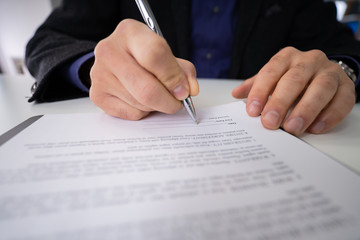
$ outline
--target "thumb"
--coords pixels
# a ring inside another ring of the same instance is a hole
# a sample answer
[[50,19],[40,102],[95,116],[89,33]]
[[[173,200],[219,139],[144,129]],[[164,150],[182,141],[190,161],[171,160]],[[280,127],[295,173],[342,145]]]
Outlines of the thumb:
[[196,70],[194,65],[190,62],[186,60],[178,58],[176,58],[177,62],[184,72],[189,84],[190,90],[189,89],[190,93],[191,96],[195,96],[199,94],[199,87],[196,75]]
[[252,77],[246,80],[240,85],[233,89],[232,94],[233,97],[236,98],[240,99],[243,98],[247,98],[250,91],[252,87],[254,82],[255,76]]

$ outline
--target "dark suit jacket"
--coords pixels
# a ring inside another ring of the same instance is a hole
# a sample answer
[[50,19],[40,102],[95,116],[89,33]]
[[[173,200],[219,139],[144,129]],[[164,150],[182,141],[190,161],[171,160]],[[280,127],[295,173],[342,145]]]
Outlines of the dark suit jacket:
[[[325,52],[328,56],[340,55],[348,55],[360,60],[360,43],[355,40],[350,29],[336,21],[336,9],[333,3],[325,3],[321,0],[238,0],[237,8],[238,16],[229,74],[229,78],[238,79],[246,78],[256,74],[263,65],[276,53],[282,48],[289,46],[302,50],[319,49]],[[77,89],[66,81],[66,77],[59,73],[58,69],[82,55],[93,50],[97,42],[111,34],[121,20],[127,18],[143,21],[134,0],[64,0],[62,6],[54,11],[40,27],[28,44],[26,54],[26,62],[30,71],[37,80],[38,86],[31,100],[44,101],[50,101],[85,96],[86,94]],[[162,30],[175,56],[188,59],[190,55],[189,45],[191,30],[191,4],[190,0],[148,0]]]

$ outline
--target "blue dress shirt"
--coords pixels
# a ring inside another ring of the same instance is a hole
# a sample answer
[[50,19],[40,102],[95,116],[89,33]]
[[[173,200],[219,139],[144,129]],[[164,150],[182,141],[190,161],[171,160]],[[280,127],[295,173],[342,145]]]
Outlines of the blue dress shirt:
[[203,78],[228,78],[228,72],[230,67],[231,55],[237,16],[236,7],[235,8],[237,0],[205,0],[192,0],[192,6],[191,19],[192,24],[191,37],[191,62],[195,65],[197,72],[197,76]]

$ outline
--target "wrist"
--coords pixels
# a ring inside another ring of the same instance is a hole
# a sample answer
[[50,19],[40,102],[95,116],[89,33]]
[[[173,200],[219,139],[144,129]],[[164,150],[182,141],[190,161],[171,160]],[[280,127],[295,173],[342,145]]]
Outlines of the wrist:
[[347,75],[353,82],[356,86],[357,82],[357,77],[354,70],[350,67],[345,62],[341,60],[337,61],[338,60],[330,60],[333,62],[337,63],[343,70]]

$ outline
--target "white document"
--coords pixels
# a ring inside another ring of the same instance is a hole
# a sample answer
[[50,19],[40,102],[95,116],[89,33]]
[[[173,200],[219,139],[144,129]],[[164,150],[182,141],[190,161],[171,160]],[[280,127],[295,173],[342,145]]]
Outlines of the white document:
[[251,118],[246,113],[243,101],[205,109],[198,109],[199,125],[194,124],[185,110],[173,115],[156,113],[140,121],[128,121],[114,118],[101,113],[89,114],[45,115],[19,134],[0,147],[0,239],[39,239],[43,240],[62,239],[103,239],[149,240],[182,239],[230,239],[263,240],[302,239],[307,240],[360,239],[360,176],[302,141],[280,130],[273,131],[264,129],[259,118]]

